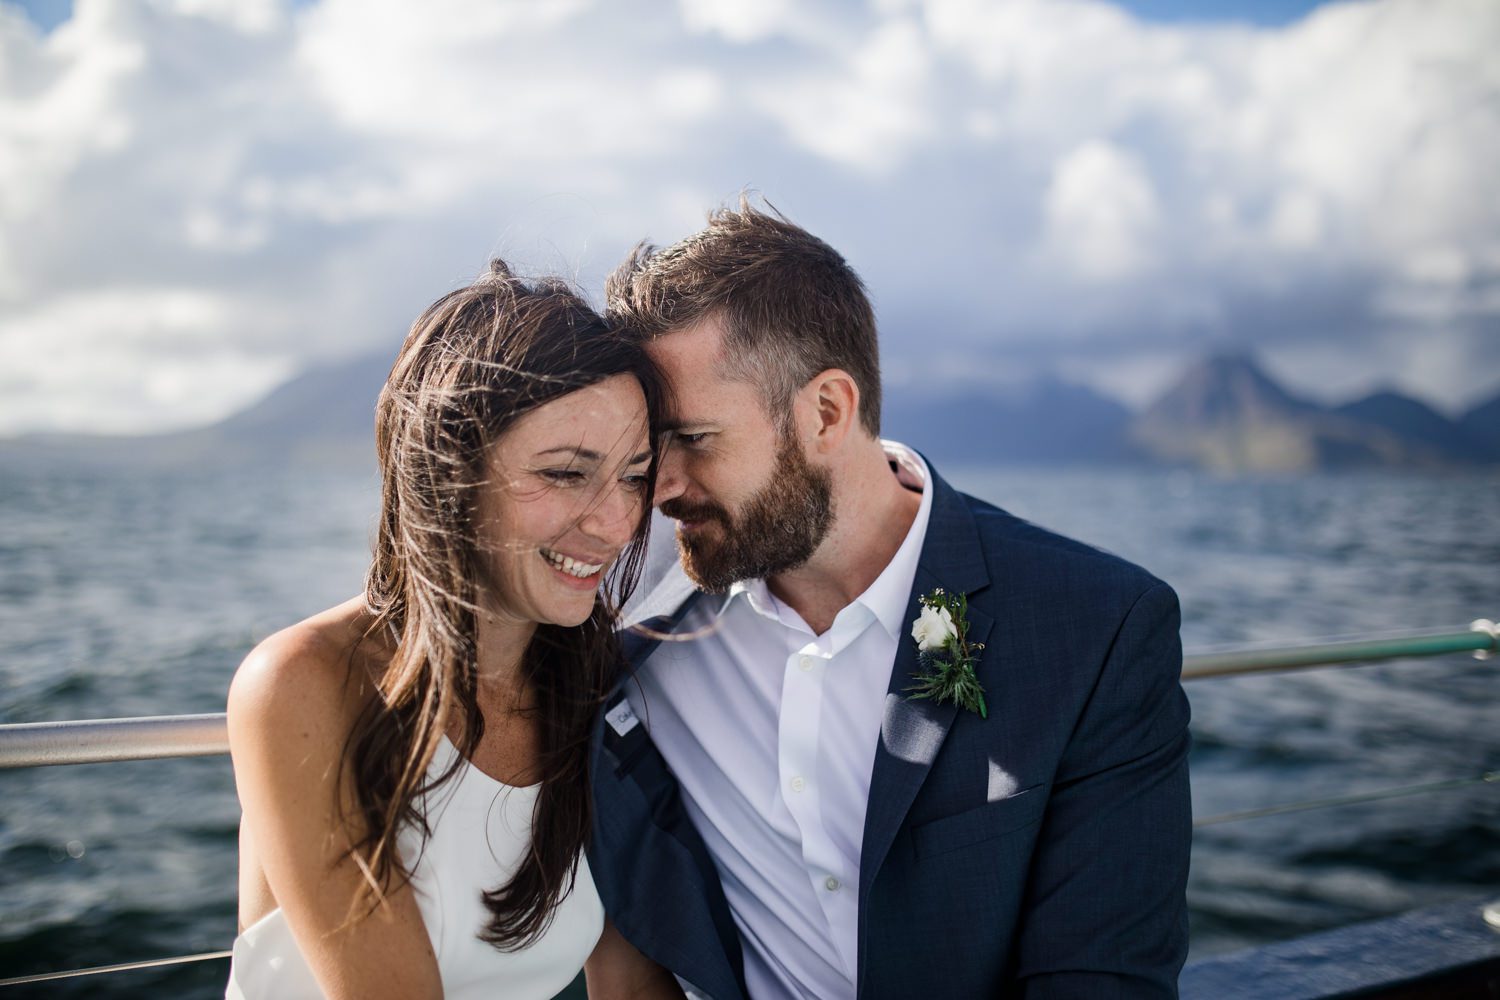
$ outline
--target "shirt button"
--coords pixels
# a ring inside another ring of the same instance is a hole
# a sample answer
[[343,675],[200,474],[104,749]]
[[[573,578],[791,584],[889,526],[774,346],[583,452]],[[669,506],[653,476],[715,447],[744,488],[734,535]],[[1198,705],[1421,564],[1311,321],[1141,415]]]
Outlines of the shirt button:
[[840,883],[838,879],[830,875],[825,881],[824,885],[828,891],[833,892],[837,891],[840,887]]
[[791,779],[790,784],[791,789],[795,792],[802,792],[806,786],[805,780],[800,776],[796,776]]
[[800,667],[803,672],[810,672],[813,668],[814,662],[812,657],[804,655],[800,659]]

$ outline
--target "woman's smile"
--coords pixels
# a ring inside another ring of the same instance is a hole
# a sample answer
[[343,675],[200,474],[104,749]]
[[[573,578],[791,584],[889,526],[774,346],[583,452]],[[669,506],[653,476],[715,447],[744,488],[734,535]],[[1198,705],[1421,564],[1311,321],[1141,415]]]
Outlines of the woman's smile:
[[547,548],[539,548],[538,553],[567,585],[580,590],[591,590],[597,586],[602,571],[612,561],[613,557],[599,562],[590,563]]

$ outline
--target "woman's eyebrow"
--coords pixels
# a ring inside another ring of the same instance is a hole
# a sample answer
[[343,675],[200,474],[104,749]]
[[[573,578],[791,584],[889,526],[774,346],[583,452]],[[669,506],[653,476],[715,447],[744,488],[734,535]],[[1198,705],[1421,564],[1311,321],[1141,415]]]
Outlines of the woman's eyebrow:
[[[572,446],[556,446],[537,453],[538,457],[558,453],[570,453],[577,458],[585,461],[598,462],[602,461],[604,456],[594,450]],[[652,456],[651,450],[646,450],[630,458],[626,464],[633,465],[649,460]]]
[[559,445],[536,453],[537,457],[561,453],[568,453],[579,459],[596,462],[603,458],[600,454],[590,449],[583,448],[573,445]]

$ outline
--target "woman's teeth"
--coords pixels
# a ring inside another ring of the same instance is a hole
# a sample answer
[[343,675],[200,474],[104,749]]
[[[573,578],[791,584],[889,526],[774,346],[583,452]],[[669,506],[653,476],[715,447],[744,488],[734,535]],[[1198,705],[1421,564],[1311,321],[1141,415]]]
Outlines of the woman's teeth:
[[546,549],[541,549],[539,553],[556,568],[572,576],[579,578],[586,578],[596,574],[602,569],[604,564],[585,564],[569,557]]

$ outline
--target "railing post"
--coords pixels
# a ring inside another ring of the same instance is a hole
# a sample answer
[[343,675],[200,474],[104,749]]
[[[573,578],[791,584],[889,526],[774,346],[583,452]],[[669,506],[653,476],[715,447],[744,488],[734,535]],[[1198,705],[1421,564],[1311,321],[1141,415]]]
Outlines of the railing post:
[[1490,649],[1475,650],[1473,654],[1476,659],[1487,660],[1500,650],[1500,623],[1486,619],[1476,619],[1470,626],[1471,631],[1488,635],[1492,640]]

